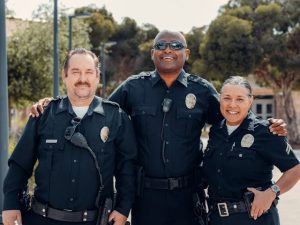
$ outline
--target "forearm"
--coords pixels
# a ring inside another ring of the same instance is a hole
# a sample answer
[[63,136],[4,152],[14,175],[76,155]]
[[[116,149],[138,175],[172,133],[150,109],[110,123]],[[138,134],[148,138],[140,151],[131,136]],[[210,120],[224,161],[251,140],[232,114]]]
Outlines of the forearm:
[[276,183],[280,188],[280,193],[282,194],[288,191],[297,183],[300,178],[300,164],[297,165],[285,172],[283,174]]
[[4,181],[3,189],[4,193],[4,207],[3,205],[4,210],[18,209],[20,208],[20,204],[19,200],[20,196],[19,196],[22,190],[27,184],[28,176],[26,172],[20,166],[13,162],[11,162],[9,170],[7,175]]

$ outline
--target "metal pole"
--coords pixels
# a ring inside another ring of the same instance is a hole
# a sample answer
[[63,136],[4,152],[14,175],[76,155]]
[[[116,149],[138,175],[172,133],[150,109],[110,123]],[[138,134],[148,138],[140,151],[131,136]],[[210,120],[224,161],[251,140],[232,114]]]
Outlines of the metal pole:
[[102,63],[101,64],[101,69],[102,85],[102,97],[105,98],[106,96],[106,73],[105,56],[105,44],[104,42],[101,46],[101,53],[100,55],[101,59],[100,59]]
[[72,22],[73,16],[68,16],[69,22],[69,31],[68,42],[69,40],[68,46],[69,52],[72,48]]
[[58,66],[59,62],[58,45],[58,6],[57,1],[59,0],[54,0],[54,22],[53,20],[54,26],[53,25],[54,29],[53,35],[54,34],[53,38],[54,40],[53,45],[54,59],[53,78],[53,96],[55,97],[59,95],[59,75]]
[[5,24],[6,20],[5,15],[5,0],[0,0],[0,125],[0,182],[0,224],[2,224],[2,220],[3,200],[3,194],[2,190],[4,177],[7,171],[8,147],[8,91],[7,64],[6,41],[6,29]]

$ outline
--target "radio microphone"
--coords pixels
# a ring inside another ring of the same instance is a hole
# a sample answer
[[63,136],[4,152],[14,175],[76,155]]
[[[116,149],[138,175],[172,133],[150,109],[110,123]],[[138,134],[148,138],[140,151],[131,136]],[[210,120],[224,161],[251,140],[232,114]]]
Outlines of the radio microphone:
[[172,100],[168,98],[164,98],[163,102],[162,103],[162,109],[164,113],[167,113],[170,109],[172,105]]

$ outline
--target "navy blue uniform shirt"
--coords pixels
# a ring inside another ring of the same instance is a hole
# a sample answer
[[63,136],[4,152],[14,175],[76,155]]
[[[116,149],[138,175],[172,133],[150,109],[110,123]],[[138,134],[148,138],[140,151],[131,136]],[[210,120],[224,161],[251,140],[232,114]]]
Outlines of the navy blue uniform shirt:
[[[219,112],[219,105],[218,94],[211,84],[205,80],[197,76],[188,74],[182,70],[175,82],[168,88],[165,83],[160,77],[157,71],[147,73],[143,72],[141,74],[131,76],[112,93],[110,100],[119,103],[121,108],[131,117],[135,130],[138,146],[138,156],[139,162],[144,168],[146,176],[153,177],[176,177],[191,174],[198,163],[200,158],[199,145],[201,130],[206,122],[213,123],[221,120],[221,116]],[[164,99],[171,100],[168,112],[164,113],[162,107]],[[192,103],[186,103],[186,100],[192,100]],[[193,103],[193,96],[195,101]]]
[[[26,186],[27,179],[31,176],[34,164],[38,160],[38,165],[35,171],[35,180],[37,185],[35,191],[35,196],[39,201],[50,204],[49,206],[59,209],[68,209],[76,211],[80,211],[88,209],[95,209],[95,202],[99,186],[99,181],[97,171],[93,159],[88,150],[75,146],[69,141],[64,138],[64,134],[67,127],[71,126],[71,122],[72,118],[76,117],[68,98],[63,98],[52,101],[41,116],[37,118],[30,118],[22,136],[9,160],[9,171],[4,183],[4,195],[5,193],[4,210],[19,209],[18,194],[23,187]],[[128,117],[119,107],[116,103],[105,101],[98,97],[95,97],[90,105],[86,114],[82,119],[76,130],[80,132],[85,136],[90,147],[95,152],[98,161],[100,165],[104,183],[103,197],[112,195],[113,189],[113,175],[116,175],[116,188],[118,192],[118,196],[116,210],[125,215],[128,215],[130,209],[134,198],[135,188],[134,160],[136,159],[136,145],[133,128],[131,122]],[[108,139],[101,138],[100,133],[103,127],[108,127]]]
[[248,116],[236,130],[230,135],[228,135],[225,120],[211,128],[209,136],[209,142],[204,154],[203,167],[204,173],[209,185],[208,192],[210,198],[218,200],[231,200],[242,199],[243,194],[248,187],[260,187],[264,190],[271,186],[272,182],[272,175],[273,165],[279,168],[281,172],[285,172],[295,166],[299,163],[285,137],[281,137],[272,134],[269,130],[269,125],[268,121],[260,120],[250,111]]

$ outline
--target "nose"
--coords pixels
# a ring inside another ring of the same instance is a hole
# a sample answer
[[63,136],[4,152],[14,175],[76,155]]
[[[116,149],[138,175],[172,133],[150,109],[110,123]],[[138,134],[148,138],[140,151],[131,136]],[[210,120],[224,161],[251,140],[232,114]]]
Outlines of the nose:
[[233,98],[229,103],[229,104],[231,107],[235,107],[237,105],[235,100]]
[[80,73],[79,79],[81,82],[85,82],[87,79],[87,75],[86,77],[85,73]]

